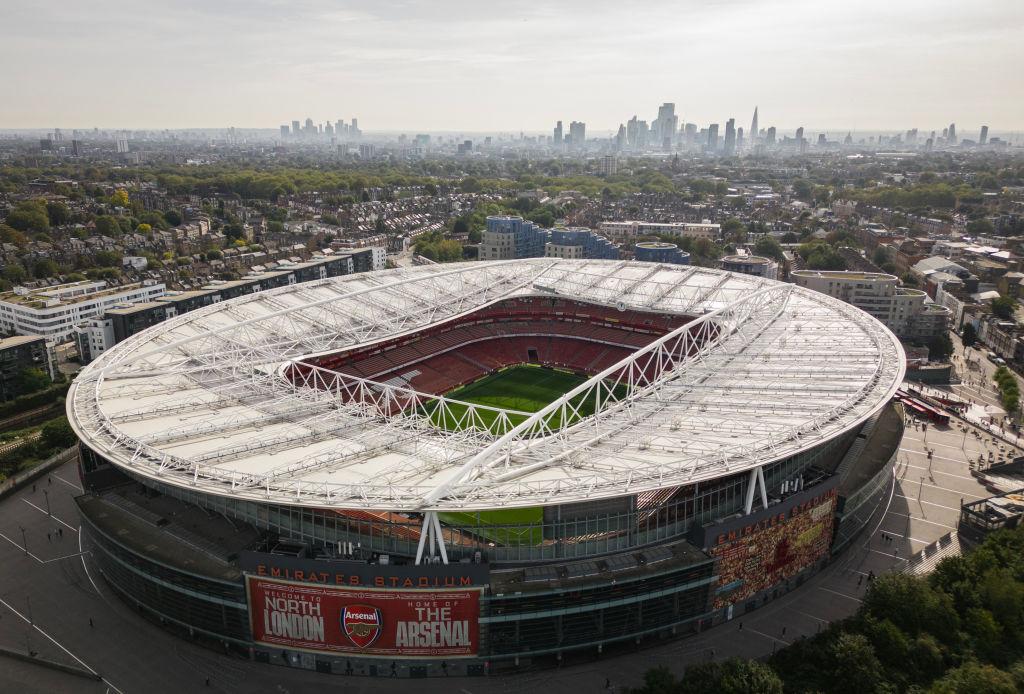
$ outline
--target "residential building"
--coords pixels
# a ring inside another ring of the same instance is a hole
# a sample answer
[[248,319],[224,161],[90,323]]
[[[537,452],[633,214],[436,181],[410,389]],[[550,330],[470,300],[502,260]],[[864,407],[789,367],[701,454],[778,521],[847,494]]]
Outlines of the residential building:
[[665,242],[641,242],[636,244],[633,257],[638,261],[685,265],[690,265],[690,254],[682,250],[674,244]]
[[594,233],[590,228],[567,228],[559,227],[549,230],[542,229],[537,225],[518,216],[496,216],[487,218],[479,253],[479,260],[497,260],[539,257],[582,258],[619,258],[619,247],[604,237]]
[[565,228],[557,227],[552,229],[550,239],[545,247],[544,256],[571,259],[619,259],[619,246],[610,242],[605,237],[595,234],[590,228]]
[[912,342],[926,343],[947,330],[951,312],[947,307],[927,302],[928,298],[924,291],[899,287],[897,277],[889,274],[842,271],[800,270],[791,273],[791,278],[796,284],[840,299],[872,315],[884,324],[900,339]]
[[721,268],[726,271],[757,276],[774,280],[778,279],[778,263],[771,259],[766,257],[751,255],[732,255],[721,258]]
[[34,336],[17,336],[0,340],[0,400],[5,401],[10,400],[21,394],[18,389],[18,375],[26,368],[37,368],[53,377],[52,358],[45,338]]
[[108,288],[105,282],[84,281],[40,289],[30,290],[17,286],[13,291],[0,294],[0,330],[13,331],[20,335],[39,335],[57,341],[70,337],[76,325],[93,318],[100,317],[106,309],[119,304],[153,300],[165,294],[165,285],[149,281],[137,284]]
[[102,315],[87,320],[75,326],[73,336],[83,363],[88,363],[119,342],[147,328],[179,315],[236,297],[298,283],[357,273],[383,269],[386,263],[386,250],[380,246],[367,248],[343,249],[327,254],[316,255],[306,262],[281,261],[272,269],[251,271],[241,279],[232,281],[214,280],[199,290],[183,292],[170,291],[154,300],[135,303],[121,302],[104,311]]
[[717,240],[721,234],[721,228],[719,224],[706,222],[699,223],[683,222],[674,222],[670,223],[633,221],[604,221],[599,224],[599,232],[611,238],[629,240],[648,235],[680,237],[685,236],[695,239],[704,238],[711,240]]

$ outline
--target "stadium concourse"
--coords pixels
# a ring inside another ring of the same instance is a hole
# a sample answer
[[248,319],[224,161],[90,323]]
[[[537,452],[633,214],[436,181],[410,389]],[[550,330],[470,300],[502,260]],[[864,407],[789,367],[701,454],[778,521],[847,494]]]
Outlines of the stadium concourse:
[[79,465],[85,492],[75,499],[85,533],[110,588],[172,629],[238,649],[254,660],[326,672],[387,676],[480,675],[514,666],[694,634],[769,606],[814,576],[863,529],[890,488],[904,417],[890,401],[903,377],[904,355],[897,339],[869,315],[827,296],[769,280],[707,269],[632,262],[537,259],[408,268],[340,277],[265,291],[188,313],[127,339],[82,371],[68,397],[69,418],[80,438]]

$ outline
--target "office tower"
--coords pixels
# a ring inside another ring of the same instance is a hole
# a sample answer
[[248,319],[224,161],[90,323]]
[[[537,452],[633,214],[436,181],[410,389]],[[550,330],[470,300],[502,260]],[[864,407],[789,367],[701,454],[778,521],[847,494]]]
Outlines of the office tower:
[[818,135],[817,146],[822,148],[827,145],[827,141],[826,134],[822,133]]
[[984,124],[981,128],[978,145],[982,146],[986,145],[988,137],[988,126]]
[[766,134],[766,144],[773,147],[776,143],[776,129],[773,125],[767,129]]
[[615,151],[622,151],[626,148],[627,142],[627,132],[626,127],[621,123],[615,137]]
[[951,123],[948,129],[948,139],[947,144],[952,145],[957,145],[957,139],[955,127],[955,123]]
[[743,147],[744,131],[742,127],[737,128],[736,137],[736,151],[743,151]]
[[76,157],[81,156],[82,152],[81,142],[76,139],[72,139],[72,155]]
[[756,105],[755,108],[752,119],[750,131],[749,132],[750,144],[752,148],[757,145],[758,133],[758,108]]
[[281,125],[280,128],[281,137],[282,139],[286,139],[289,135],[289,126],[287,125]]
[[798,146],[803,142],[804,138],[804,127],[799,127],[796,131],[795,138]]
[[693,123],[687,123],[684,127],[684,145],[688,150],[692,150],[695,147],[697,135],[697,126]]
[[731,118],[726,123],[724,140],[723,153],[724,156],[731,156],[735,153],[736,145],[736,138],[735,119]]
[[323,127],[323,131],[325,135],[329,136],[333,136],[334,132],[334,129],[330,122],[326,122]]
[[711,124],[708,129],[707,146],[707,151],[713,152],[717,150],[718,142],[718,124]]
[[117,153],[125,153],[129,152],[129,147],[127,139],[123,137],[119,137],[116,142],[116,149]]
[[358,138],[361,136],[361,132],[358,126],[358,118],[351,118],[351,124],[349,130],[349,134],[354,138]]
[[556,125],[553,131],[553,145],[556,147],[560,147],[562,143],[563,135],[563,128],[562,121],[557,121]]
[[338,119],[335,123],[334,127],[336,135],[341,136],[344,130],[344,124],[343,119]]
[[843,144],[846,145],[851,145],[853,141],[852,140],[852,133],[848,132],[847,136],[844,139]]
[[300,123],[297,119],[292,122],[292,134],[296,136],[300,135]]
[[571,146],[578,149],[583,147],[585,140],[585,123],[581,122],[573,121],[570,124],[570,132]]
[[671,138],[674,134],[677,124],[677,119],[674,113],[675,104],[666,102],[659,108],[657,118],[652,125],[651,129],[651,133],[656,143],[662,143],[666,137]]

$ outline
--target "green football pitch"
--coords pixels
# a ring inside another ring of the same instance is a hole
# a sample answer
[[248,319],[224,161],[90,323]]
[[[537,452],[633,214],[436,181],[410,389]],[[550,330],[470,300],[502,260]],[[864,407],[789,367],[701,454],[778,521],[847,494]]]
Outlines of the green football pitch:
[[[564,371],[525,365],[508,367],[446,394],[446,398],[528,414],[508,414],[511,426],[519,424],[527,417],[586,381],[587,377]],[[539,525],[544,515],[541,507],[473,512],[444,512],[437,515],[447,525],[463,527],[468,531],[502,546],[536,545],[544,541]],[[479,421],[474,422],[466,421],[466,405],[450,404],[447,413],[440,410],[438,401],[431,401],[424,405],[434,425],[451,431],[472,427],[486,428],[495,433],[503,433],[497,420],[497,413],[478,410]],[[594,412],[592,401],[587,401],[581,409],[578,416],[571,415],[563,422],[561,413],[552,413],[547,423],[554,429],[566,426]],[[626,386],[620,385],[615,388],[616,397],[623,397]]]
[[[512,366],[504,369],[447,393],[445,398],[518,412],[508,414],[509,425],[514,426],[585,381],[587,377],[569,372],[532,366]],[[498,419],[498,413],[485,410],[476,410],[477,419],[471,422],[466,415],[468,407],[460,404],[449,404],[448,411],[442,411],[437,400],[424,405],[434,425],[446,429],[485,428],[494,433],[504,433],[502,424]],[[546,421],[547,426],[553,429],[565,427],[584,417],[593,414],[594,408],[591,399],[582,395],[572,401],[574,406],[582,402],[578,415],[568,414],[563,418],[562,412],[552,412]],[[621,397],[626,386],[616,386],[616,396]]]

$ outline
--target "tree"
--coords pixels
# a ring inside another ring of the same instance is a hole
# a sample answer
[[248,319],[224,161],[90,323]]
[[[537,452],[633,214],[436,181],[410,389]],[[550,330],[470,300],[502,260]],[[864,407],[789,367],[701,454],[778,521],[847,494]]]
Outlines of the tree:
[[44,389],[50,385],[50,379],[48,375],[38,368],[29,366],[18,372],[16,376],[16,382],[19,393],[23,395],[34,393]]
[[335,226],[340,226],[340,222],[335,215],[327,214],[322,214],[320,218],[321,223],[330,225]]
[[67,224],[70,219],[70,214],[67,207],[61,203],[55,202],[47,202],[45,206],[46,211],[50,224],[55,225],[62,225]]
[[983,217],[971,221],[967,224],[966,229],[967,233],[972,236],[985,236],[993,234],[995,230],[994,226],[991,221]]
[[56,263],[52,260],[48,258],[42,258],[33,263],[33,276],[40,279],[53,277],[59,273],[59,269]]
[[104,215],[96,218],[94,222],[97,234],[116,238],[121,236],[121,228],[116,218],[108,215]]
[[914,272],[908,271],[902,275],[900,279],[904,286],[911,287],[918,287],[918,277]]
[[1003,320],[1011,320],[1017,305],[1013,298],[1006,296],[1001,296],[991,300],[989,306],[993,314]]
[[778,241],[769,236],[763,236],[755,243],[754,250],[757,255],[771,258],[779,262],[783,262],[785,258],[782,248]]
[[0,242],[14,244],[22,247],[27,241],[25,235],[21,232],[5,224],[0,224]]
[[800,200],[809,201],[811,200],[813,192],[813,187],[810,182],[801,178],[797,178],[792,183],[793,194]]
[[3,271],[3,277],[5,279],[13,284],[21,284],[26,280],[28,275],[25,269],[21,266],[12,264],[5,267]]
[[875,248],[872,254],[872,260],[874,264],[880,267],[889,262],[888,247],[880,245]]
[[933,362],[946,362],[953,352],[954,347],[951,339],[947,333],[943,332],[932,339],[929,345],[929,360]]
[[47,448],[54,449],[63,449],[73,446],[78,437],[70,426],[66,415],[49,422],[43,426],[41,434],[42,442]]
[[49,230],[50,224],[46,213],[45,206],[29,202],[20,204],[15,210],[8,214],[6,221],[7,225],[19,231],[30,233],[44,233]]
[[148,234],[152,232],[152,228],[150,224],[144,223],[140,223],[135,229],[135,233],[140,234]]
[[183,221],[182,214],[176,210],[172,209],[164,212],[163,216],[166,222],[171,226],[179,226]]
[[452,235],[460,235],[469,234],[469,229],[468,225],[465,220],[460,218],[455,221],[452,228]]
[[119,267],[122,265],[123,255],[114,251],[100,250],[93,255],[97,266],[102,267]]
[[478,193],[482,188],[481,184],[475,177],[469,176],[462,180],[459,185],[461,191],[467,193]]
[[112,206],[119,207],[127,207],[130,201],[129,197],[124,189],[119,189],[114,192],[109,201]]
[[965,347],[972,347],[977,341],[977,331],[972,323],[965,323],[962,328],[961,333],[961,341]]

